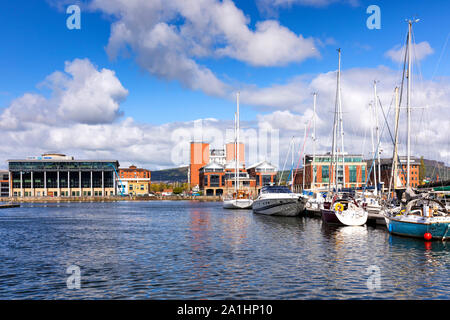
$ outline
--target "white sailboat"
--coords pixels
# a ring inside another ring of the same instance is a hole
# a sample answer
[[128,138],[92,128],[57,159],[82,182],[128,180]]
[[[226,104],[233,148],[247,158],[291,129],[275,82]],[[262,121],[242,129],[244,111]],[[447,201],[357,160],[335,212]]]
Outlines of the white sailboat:
[[235,147],[235,151],[234,155],[235,157],[234,161],[235,165],[234,186],[234,193],[226,196],[223,201],[223,208],[228,209],[252,209],[253,201],[248,193],[244,190],[240,190],[240,167],[241,169],[240,160],[240,155],[239,132],[240,129],[239,124],[239,91],[236,96],[237,106],[237,111],[235,115],[235,139],[234,143]]
[[[337,83],[336,100],[334,121],[333,134],[332,157],[332,163],[331,168],[333,168],[333,162],[335,163],[334,168],[334,178],[335,190],[329,194],[331,194],[331,201],[326,201],[321,210],[322,219],[325,223],[332,224],[336,224],[352,226],[360,226],[366,223],[368,215],[366,211],[348,194],[342,194],[339,190],[339,178],[338,161],[342,163],[342,188],[345,188],[345,163],[344,142],[343,135],[344,137],[341,100],[340,83],[341,52],[338,48],[339,60],[337,78]],[[341,137],[341,147],[342,159],[339,161],[339,156],[337,153],[337,142],[338,130]]]

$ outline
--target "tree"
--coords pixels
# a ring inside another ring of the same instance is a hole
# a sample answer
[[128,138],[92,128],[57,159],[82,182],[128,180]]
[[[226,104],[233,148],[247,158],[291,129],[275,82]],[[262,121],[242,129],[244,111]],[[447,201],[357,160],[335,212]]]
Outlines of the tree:
[[426,167],[425,165],[423,156],[422,155],[420,159],[419,176],[419,181],[422,185],[425,178],[426,174]]
[[183,188],[181,187],[176,187],[173,189],[173,193],[176,194],[181,194],[183,192]]

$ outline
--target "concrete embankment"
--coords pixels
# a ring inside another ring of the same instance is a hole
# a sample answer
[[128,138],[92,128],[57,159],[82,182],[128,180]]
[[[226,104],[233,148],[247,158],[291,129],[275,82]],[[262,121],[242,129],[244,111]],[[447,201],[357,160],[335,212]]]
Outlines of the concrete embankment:
[[18,197],[6,198],[0,198],[0,201],[14,203],[29,203],[44,202],[48,203],[69,202],[105,202],[128,201],[162,201],[160,200],[169,201],[191,200],[196,201],[220,201],[223,199],[219,196],[185,196],[187,197],[173,195],[175,196],[156,196],[152,197],[136,196],[131,197],[123,196],[94,197],[26,197],[22,198]]

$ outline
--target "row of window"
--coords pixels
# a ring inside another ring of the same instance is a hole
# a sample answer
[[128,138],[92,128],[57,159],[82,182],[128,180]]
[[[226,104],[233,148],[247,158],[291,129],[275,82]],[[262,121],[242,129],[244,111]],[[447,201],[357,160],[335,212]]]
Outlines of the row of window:
[[[60,197],[69,197],[69,192],[67,191],[61,191]],[[72,197],[79,197],[80,195],[80,191],[72,191],[71,194]],[[37,191],[39,192],[35,192],[35,196],[39,197],[42,196],[40,195],[45,196],[45,192],[43,192]],[[102,196],[102,191],[94,191],[93,194],[95,196]],[[24,194],[25,197],[30,197],[32,196],[32,192],[25,191]],[[84,191],[82,196],[91,196],[91,191]],[[115,195],[113,191],[107,192],[109,191],[105,191],[105,196],[111,195]],[[56,197],[58,196],[58,192],[54,191],[56,192],[50,193],[46,194],[49,195]],[[13,193],[14,197],[19,197],[21,196],[21,192],[15,192]]]
[[117,162],[9,162],[9,170],[12,171],[40,170],[79,170],[83,169],[94,170],[106,170],[117,169]]

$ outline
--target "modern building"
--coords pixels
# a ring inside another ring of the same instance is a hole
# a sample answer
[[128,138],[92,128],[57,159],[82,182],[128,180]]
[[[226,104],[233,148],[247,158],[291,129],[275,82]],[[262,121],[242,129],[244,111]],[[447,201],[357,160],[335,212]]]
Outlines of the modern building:
[[9,197],[9,172],[6,170],[0,170],[0,197]]
[[119,165],[118,160],[76,160],[72,157],[56,153],[48,153],[38,157],[30,157],[26,159],[18,159],[8,160],[10,188],[9,191],[9,196],[14,197],[42,197],[46,196],[53,197],[89,197],[94,196],[98,197],[111,196],[116,194],[116,184],[115,173]]
[[[335,164],[331,165],[332,157],[331,153],[324,154],[315,155],[314,161],[312,155],[305,155],[305,165],[294,173],[294,192],[300,192],[304,189],[326,189],[331,185],[332,188],[335,183],[336,169]],[[361,155],[343,154],[338,154],[337,181],[340,188],[362,188],[365,184],[367,173],[367,166]],[[342,160],[344,157],[344,166],[342,166]]]
[[117,189],[118,194],[131,195],[147,195],[150,193],[151,179],[151,171],[146,169],[138,168],[133,165],[128,168],[119,168],[118,173],[119,177],[117,182],[118,190]]
[[[391,157],[387,159],[380,159],[381,177],[381,181],[382,187],[384,191],[388,190],[391,179],[392,171],[392,166],[393,162]],[[397,170],[398,174],[398,178],[392,181],[393,185],[395,182],[395,188],[404,188],[407,183],[407,156],[398,158],[400,162],[398,165]],[[411,156],[410,161],[410,187],[418,187],[420,183],[419,179],[419,175],[420,159]],[[374,185],[374,171],[373,166],[376,166],[376,170],[378,170],[378,163],[377,159],[372,166],[372,160],[368,160],[367,165],[368,169],[372,168],[372,170],[369,179],[371,185]],[[377,171],[377,183],[380,184],[378,180],[379,175]]]

